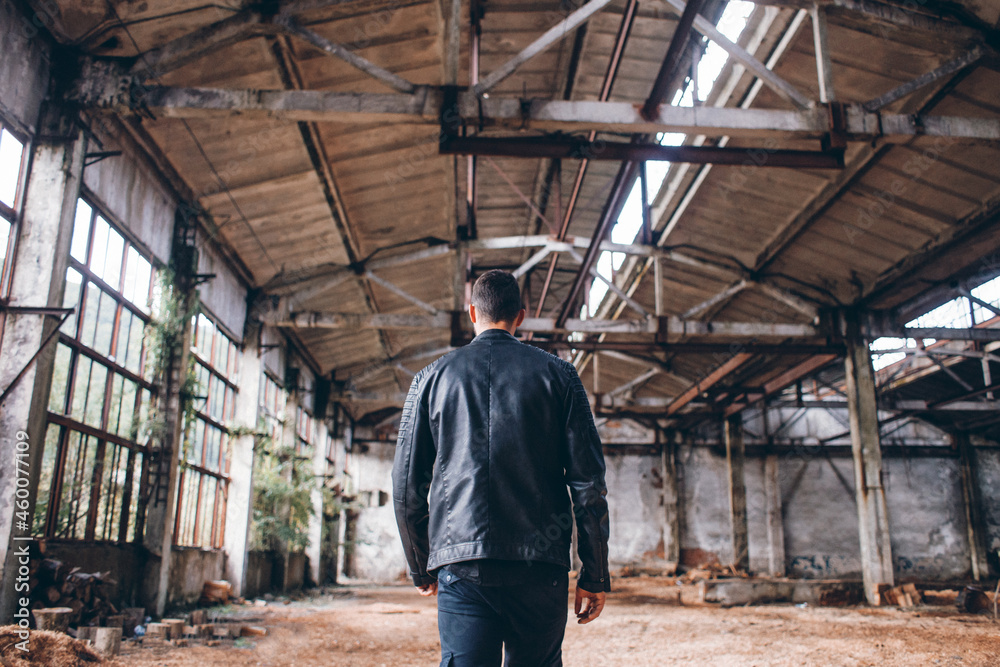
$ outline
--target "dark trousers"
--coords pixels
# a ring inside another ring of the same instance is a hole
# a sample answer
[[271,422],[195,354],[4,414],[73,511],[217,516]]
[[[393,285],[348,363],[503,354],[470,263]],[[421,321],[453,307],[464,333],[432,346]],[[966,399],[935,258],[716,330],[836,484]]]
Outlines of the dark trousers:
[[441,667],[498,667],[501,663],[501,649],[504,649],[504,667],[562,667],[561,649],[567,618],[568,596],[568,575],[564,573],[531,583],[508,586],[482,586],[460,578],[445,569],[438,575],[438,620],[442,654]]

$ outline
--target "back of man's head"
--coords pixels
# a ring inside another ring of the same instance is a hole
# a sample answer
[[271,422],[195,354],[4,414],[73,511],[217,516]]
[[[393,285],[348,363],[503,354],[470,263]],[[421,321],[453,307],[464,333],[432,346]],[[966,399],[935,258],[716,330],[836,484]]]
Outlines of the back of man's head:
[[511,323],[515,321],[522,307],[520,291],[516,278],[506,271],[496,269],[488,271],[479,277],[473,287],[471,300],[476,309],[478,316],[491,323]]

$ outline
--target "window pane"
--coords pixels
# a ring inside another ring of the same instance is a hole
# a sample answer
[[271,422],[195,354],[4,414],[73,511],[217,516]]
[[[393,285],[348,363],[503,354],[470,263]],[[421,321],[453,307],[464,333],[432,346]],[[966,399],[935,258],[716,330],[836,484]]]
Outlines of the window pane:
[[63,303],[63,308],[77,308],[76,312],[68,317],[66,321],[62,326],[61,331],[72,337],[75,337],[77,318],[79,314],[79,309],[80,297],[83,279],[81,273],[70,267],[67,271]]
[[149,312],[150,301],[149,290],[152,270],[150,263],[140,255],[136,254],[136,270],[133,303],[145,312]]
[[97,216],[94,228],[92,245],[93,247],[89,266],[97,275],[103,277],[103,272],[107,254],[108,237],[110,229],[106,220],[102,216]]
[[109,407],[108,426],[109,432],[117,432],[117,426],[119,421],[124,378],[119,375],[113,375],[111,380],[112,384],[112,393]]
[[50,394],[49,409],[53,412],[61,414],[65,412],[66,395],[68,383],[68,377],[70,368],[71,352],[69,348],[60,343],[57,347],[54,363],[53,377]]
[[10,207],[14,206],[17,190],[23,145],[5,129],[0,132],[0,201]]
[[121,271],[124,253],[124,239],[116,230],[109,228],[108,244],[107,249],[105,263],[102,274],[103,279],[112,287],[117,290],[121,290]]
[[97,317],[100,303],[101,291],[94,283],[88,282],[85,289],[85,302],[83,306],[83,323],[80,337],[80,341],[88,347],[92,347],[97,327]]
[[88,385],[86,402],[83,421],[87,424],[98,428],[102,427],[102,416],[105,399],[105,392],[107,384],[107,368],[97,363],[91,365],[90,381]]
[[[140,491],[140,480],[142,479],[143,461],[144,456],[140,453],[136,453],[135,457],[131,496],[131,506],[135,508]],[[136,517],[137,513],[134,511],[130,511],[129,516],[129,523],[126,537],[126,541],[131,542],[136,542]]]
[[87,513],[89,508],[90,484],[97,443],[95,439],[77,432],[71,432],[67,452],[65,470],[56,532],[56,536],[74,539],[84,539]]
[[71,256],[80,262],[86,264],[87,258],[87,247],[90,230],[90,225],[92,213],[91,207],[82,199],[78,199],[74,225],[74,229],[71,248]]
[[0,217],[0,271],[1,273],[5,264],[8,246],[9,242],[11,225],[6,219]]
[[62,428],[54,424],[49,424],[47,427],[43,452],[43,461],[40,473],[32,532],[36,536],[42,536],[45,532],[45,524],[50,498],[53,474],[55,470],[58,453],[58,444]]
[[119,329],[114,351],[114,358],[118,364],[125,366],[128,353],[128,342],[129,332],[132,324],[133,316],[129,310],[123,308],[120,317]]
[[125,365],[131,371],[138,374],[141,368],[143,339],[145,329],[145,325],[139,318],[132,317],[128,342],[127,361]]
[[96,351],[105,356],[110,355],[114,324],[118,304],[111,295],[102,292],[100,300],[100,304],[98,312],[97,325],[92,347]]
[[72,405],[70,415],[74,419],[78,421],[83,421],[84,412],[87,398],[87,388],[89,384],[92,361],[80,354],[76,366],[73,387]]

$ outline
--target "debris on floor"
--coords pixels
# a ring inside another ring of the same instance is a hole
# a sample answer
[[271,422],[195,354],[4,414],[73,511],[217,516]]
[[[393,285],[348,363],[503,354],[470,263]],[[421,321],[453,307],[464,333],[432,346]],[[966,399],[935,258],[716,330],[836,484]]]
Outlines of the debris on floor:
[[16,645],[21,639],[18,626],[2,626],[0,630],[0,663],[7,667],[27,667],[31,665],[45,665],[49,667],[80,667],[84,665],[99,664],[103,662],[102,656],[85,643],[62,633],[40,630],[32,630],[28,639],[29,652],[22,652]]

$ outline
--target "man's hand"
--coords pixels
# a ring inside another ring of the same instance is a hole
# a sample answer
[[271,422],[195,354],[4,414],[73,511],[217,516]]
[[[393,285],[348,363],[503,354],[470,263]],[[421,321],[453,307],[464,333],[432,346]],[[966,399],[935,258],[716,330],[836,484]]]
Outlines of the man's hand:
[[419,592],[421,596],[436,596],[438,588],[438,582],[433,583],[420,586],[417,586]]
[[581,588],[578,584],[576,589],[574,610],[580,624],[586,624],[596,619],[601,613],[605,605],[606,597],[606,593],[602,592],[592,593]]

